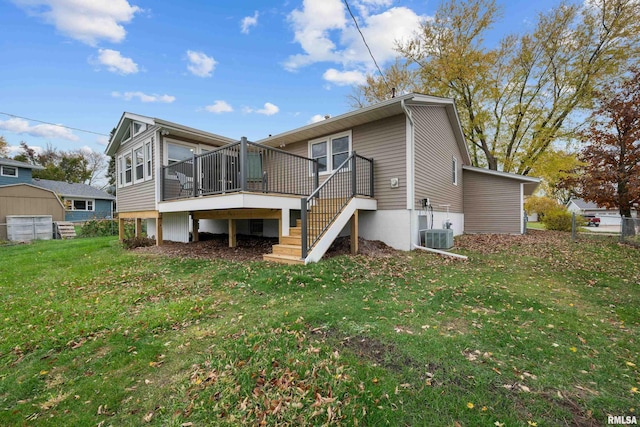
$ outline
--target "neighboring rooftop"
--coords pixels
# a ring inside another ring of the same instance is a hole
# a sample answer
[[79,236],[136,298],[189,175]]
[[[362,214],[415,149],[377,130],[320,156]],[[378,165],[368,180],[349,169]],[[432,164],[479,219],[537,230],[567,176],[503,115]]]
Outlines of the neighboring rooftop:
[[33,179],[33,185],[50,190],[63,197],[73,197],[112,200],[115,200],[115,197],[101,190],[86,184],[80,183],[66,183],[68,182],[41,179]]
[[15,160],[6,158],[1,158],[0,156],[0,165],[4,165],[17,167],[29,169],[40,170],[44,170],[44,167],[37,165],[30,164],[28,163]]
[[580,209],[605,209],[592,202],[588,202],[582,199],[576,198],[570,200],[572,202]]

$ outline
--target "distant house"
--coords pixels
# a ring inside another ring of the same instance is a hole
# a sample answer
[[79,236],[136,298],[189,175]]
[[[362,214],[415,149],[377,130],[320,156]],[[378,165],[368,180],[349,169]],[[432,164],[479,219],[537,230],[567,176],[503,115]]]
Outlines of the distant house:
[[40,166],[5,158],[0,158],[0,186],[19,184],[32,184],[32,170],[43,170],[44,168]]
[[[582,199],[574,198],[569,201],[566,206],[567,206],[568,211],[583,215],[595,215],[601,219],[601,225],[621,225],[621,216],[618,209],[612,209],[601,207],[592,202],[588,202]],[[636,217],[637,212],[632,211],[632,216]]]
[[65,221],[83,221],[91,219],[113,218],[115,197],[103,191],[86,184],[78,183],[71,183],[42,179],[33,179],[33,185],[52,191],[60,197],[65,207]]
[[426,239],[425,229],[435,229],[428,234],[435,238],[440,228],[447,234],[476,233],[498,233],[519,234],[524,231],[523,196],[532,194],[539,183],[539,179],[472,167],[470,157],[453,100],[411,93],[253,142],[229,138],[160,119],[124,112],[105,152],[116,159],[118,214],[121,222],[127,218],[147,221],[147,233],[160,244],[165,240],[186,242],[197,239],[199,231],[228,232],[230,246],[235,245],[235,233],[250,233],[279,237],[279,243],[265,259],[296,263],[307,263],[319,260],[336,236],[350,234],[354,246],[358,235],[371,240],[380,240],[397,249],[410,250]]

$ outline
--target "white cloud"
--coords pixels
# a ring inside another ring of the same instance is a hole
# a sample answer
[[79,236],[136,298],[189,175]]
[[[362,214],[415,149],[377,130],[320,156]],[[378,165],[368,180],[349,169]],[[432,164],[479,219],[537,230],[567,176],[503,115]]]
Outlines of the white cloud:
[[325,118],[323,115],[317,114],[313,116],[312,116],[310,120],[309,119],[308,124],[311,124],[319,122],[325,120]]
[[131,58],[123,57],[119,51],[108,49],[98,49],[98,56],[97,60],[89,60],[95,64],[106,66],[108,71],[122,75],[133,74],[137,73],[139,71],[138,66]]
[[121,98],[125,100],[129,101],[135,98],[144,103],[151,103],[155,102],[160,103],[171,103],[175,101],[175,96],[171,96],[166,94],[162,95],[154,94],[149,95],[139,91],[134,92],[126,92],[122,93],[118,92],[112,92],[112,96],[116,98]]
[[256,10],[253,16],[247,16],[242,19],[241,24],[241,32],[244,34],[249,34],[250,30],[250,28],[257,25],[258,21],[259,14]]
[[213,57],[207,56],[206,53],[188,50],[187,53],[187,57],[190,63],[187,67],[190,72],[195,75],[201,77],[211,77],[212,73],[214,70],[217,63]]
[[232,106],[225,101],[223,100],[217,100],[211,105],[205,106],[205,110],[209,112],[218,114],[221,113],[233,112],[233,110]]
[[105,136],[98,136],[96,139],[96,143],[99,145],[103,146],[107,146],[109,142],[109,137]]
[[[288,71],[295,71],[304,66],[321,62],[333,63],[341,66],[344,71],[337,71],[336,67],[328,69],[324,76],[325,80],[340,85],[362,83],[362,76],[375,70],[375,65],[360,35],[351,19],[348,15],[341,0],[305,0],[302,9],[295,9],[289,14],[288,18],[294,33],[294,40],[300,45],[302,52],[289,57],[283,65]],[[419,30],[421,23],[428,17],[418,15],[411,9],[404,7],[391,7],[392,0],[361,0],[353,2],[352,12],[359,12],[357,18],[361,30],[376,60],[380,66],[395,59],[397,52],[395,51],[396,41],[407,40]]]
[[291,71],[312,63],[322,61],[337,61],[340,57],[336,52],[336,46],[331,37],[331,32],[345,29],[347,24],[344,5],[341,0],[304,0],[302,10],[296,9],[289,14],[288,19],[291,23],[294,31],[294,40],[299,43],[305,53],[291,56],[285,64],[285,68]]
[[99,41],[104,40],[115,43],[123,41],[126,35],[126,31],[123,25],[129,23],[135,15],[143,10],[139,7],[131,5],[128,0],[112,0],[106,1],[84,0],[13,0],[15,4],[25,9],[29,14],[41,17],[48,23],[55,26],[58,31],[72,38],[95,47]]
[[243,107],[242,111],[246,114],[253,113],[261,114],[269,116],[276,114],[280,111],[279,107],[267,101],[262,109],[254,109],[250,107]]
[[40,137],[50,139],[63,139],[71,141],[77,141],[81,139],[70,131],[70,129],[57,125],[49,124],[39,124],[31,127],[27,120],[16,118],[11,118],[5,121],[0,121],[0,129],[17,134],[26,134],[35,137]]
[[255,111],[256,113],[265,115],[270,116],[278,113],[279,111],[279,107],[271,103],[267,102],[268,103],[265,103],[263,108]]
[[356,85],[360,85],[366,83],[366,76],[363,72],[357,71],[339,71],[333,68],[329,68],[323,75],[323,78],[327,81],[334,84],[339,86]]

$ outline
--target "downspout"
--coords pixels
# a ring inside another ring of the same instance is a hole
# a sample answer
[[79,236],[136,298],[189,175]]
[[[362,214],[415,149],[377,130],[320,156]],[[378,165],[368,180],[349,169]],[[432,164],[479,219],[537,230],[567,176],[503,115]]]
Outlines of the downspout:
[[409,142],[409,150],[408,152],[410,164],[407,164],[409,175],[411,179],[407,179],[407,187],[410,215],[410,243],[409,247],[411,250],[413,243],[414,230],[413,221],[413,215],[415,211],[415,175],[414,171],[415,167],[414,156],[414,140],[415,124],[412,117],[412,114],[405,104],[405,99],[401,99],[401,107],[405,113],[410,123]]

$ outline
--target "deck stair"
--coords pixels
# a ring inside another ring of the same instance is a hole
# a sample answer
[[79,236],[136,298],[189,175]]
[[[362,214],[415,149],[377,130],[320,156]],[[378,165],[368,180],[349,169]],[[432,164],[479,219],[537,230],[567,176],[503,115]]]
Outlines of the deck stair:
[[54,231],[55,238],[60,239],[68,239],[76,237],[76,233],[74,225],[72,222],[57,221],[53,223]]
[[349,222],[352,217],[356,218],[356,228],[351,233],[357,237],[357,222],[358,198],[362,196],[373,200],[373,161],[353,153],[319,186],[309,196],[301,198],[301,211],[302,219],[296,221],[296,226],[289,229],[289,236],[282,236],[279,244],[273,246],[273,253],[263,255],[264,260],[294,264],[303,264],[319,261],[332,243],[337,238],[341,231]]

